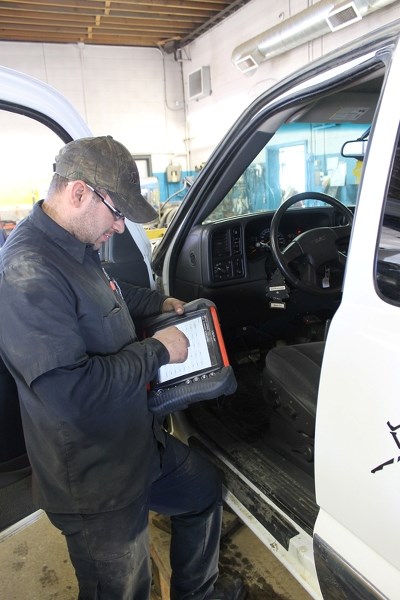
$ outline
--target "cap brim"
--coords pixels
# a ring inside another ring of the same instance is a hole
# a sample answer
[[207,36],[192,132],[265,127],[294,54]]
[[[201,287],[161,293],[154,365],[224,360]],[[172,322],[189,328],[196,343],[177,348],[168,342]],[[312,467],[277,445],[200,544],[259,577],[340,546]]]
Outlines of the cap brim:
[[134,194],[129,200],[125,197],[115,192],[108,192],[114,203],[115,207],[123,213],[125,217],[134,222],[141,223],[147,223],[156,220],[158,217],[158,213],[141,194]]

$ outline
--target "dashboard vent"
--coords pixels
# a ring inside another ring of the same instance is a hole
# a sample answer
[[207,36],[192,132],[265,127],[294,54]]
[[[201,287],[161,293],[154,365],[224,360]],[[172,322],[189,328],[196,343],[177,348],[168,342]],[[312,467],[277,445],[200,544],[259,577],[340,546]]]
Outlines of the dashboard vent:
[[229,230],[221,230],[213,234],[212,241],[212,254],[214,258],[229,256],[230,252],[229,234]]

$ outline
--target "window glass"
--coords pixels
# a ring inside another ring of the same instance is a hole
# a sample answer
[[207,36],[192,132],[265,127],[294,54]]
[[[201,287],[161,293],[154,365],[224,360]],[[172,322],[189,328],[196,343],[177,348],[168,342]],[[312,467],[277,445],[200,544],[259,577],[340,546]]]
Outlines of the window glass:
[[376,279],[377,287],[381,296],[386,300],[393,304],[400,305],[400,131],[399,133],[388,188],[381,225],[378,245],[376,265]]
[[[277,209],[283,201],[297,193],[312,191],[322,192],[333,196],[346,205],[355,205],[361,173],[362,163],[354,158],[346,158],[341,155],[342,146],[346,141],[359,138],[368,129],[368,124],[330,123],[292,123],[281,126],[264,148],[244,172],[223,200],[209,216],[205,222],[212,222],[243,214],[250,214]],[[322,203],[314,200],[304,202],[303,206],[315,206]]]
[[0,110],[0,129],[1,135],[0,154],[1,174],[0,197],[0,245],[2,245],[16,223],[27,215],[36,201],[44,197],[53,172],[53,165],[55,157],[63,143],[57,135],[43,124],[22,115]]

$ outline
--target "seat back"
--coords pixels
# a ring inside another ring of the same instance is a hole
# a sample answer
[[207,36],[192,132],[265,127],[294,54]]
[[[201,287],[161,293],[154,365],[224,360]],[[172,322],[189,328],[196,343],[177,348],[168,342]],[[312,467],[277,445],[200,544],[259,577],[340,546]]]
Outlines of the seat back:
[[142,287],[149,287],[150,285],[148,270],[140,250],[126,227],[122,234],[114,235],[108,240],[107,244],[103,245],[100,250],[100,256],[102,264],[109,276],[121,281]]

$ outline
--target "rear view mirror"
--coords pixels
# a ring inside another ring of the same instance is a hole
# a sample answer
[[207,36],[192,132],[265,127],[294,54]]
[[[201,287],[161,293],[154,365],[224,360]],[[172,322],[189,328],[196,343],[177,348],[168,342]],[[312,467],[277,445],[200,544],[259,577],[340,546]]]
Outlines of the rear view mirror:
[[357,160],[363,160],[365,156],[367,150],[368,140],[370,129],[370,127],[359,139],[355,140],[350,140],[344,143],[341,149],[341,155],[346,158],[353,158]]
[[354,158],[358,160],[363,160],[367,149],[368,140],[355,140],[353,141],[349,141],[344,143],[341,150],[341,155],[346,158]]

